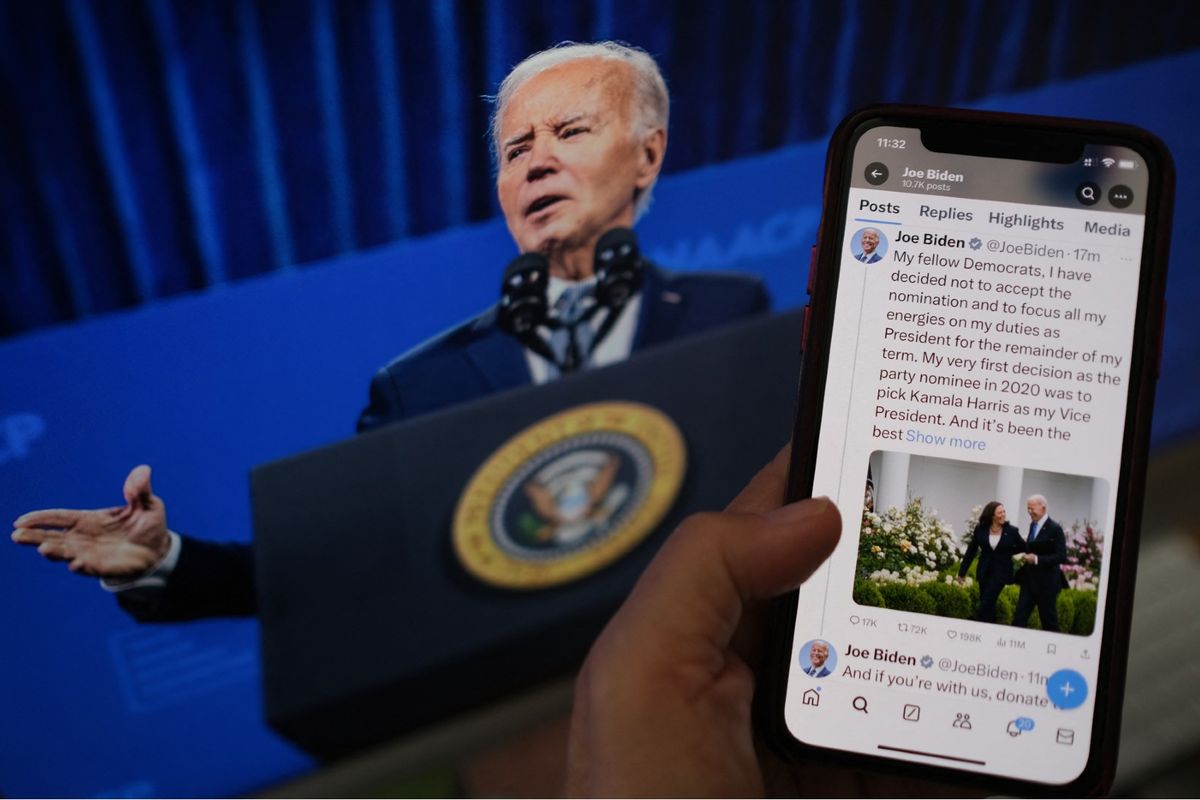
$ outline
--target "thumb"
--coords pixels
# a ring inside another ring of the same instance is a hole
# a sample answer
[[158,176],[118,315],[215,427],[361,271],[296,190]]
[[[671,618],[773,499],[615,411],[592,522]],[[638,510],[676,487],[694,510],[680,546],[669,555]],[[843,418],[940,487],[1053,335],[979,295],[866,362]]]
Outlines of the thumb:
[[729,645],[747,606],[781,594],[801,584],[831,553],[840,537],[841,521],[837,508],[825,497],[791,504],[764,514],[725,512],[693,515],[678,528],[645,572],[619,614],[641,641],[672,641],[674,646],[701,645],[723,649]]
[[151,479],[151,468],[147,465],[139,465],[130,472],[126,479],[123,490],[125,500],[128,505],[132,506],[136,504],[141,508],[145,509],[150,507],[152,495]]

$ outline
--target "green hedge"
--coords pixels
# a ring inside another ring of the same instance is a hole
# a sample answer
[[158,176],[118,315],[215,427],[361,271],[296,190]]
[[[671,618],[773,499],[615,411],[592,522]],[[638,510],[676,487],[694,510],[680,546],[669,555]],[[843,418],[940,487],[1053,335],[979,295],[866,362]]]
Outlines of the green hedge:
[[[915,586],[903,584],[877,584],[867,579],[857,579],[854,584],[853,600],[860,605],[929,614],[956,619],[973,619],[979,603],[979,585],[974,581],[970,587],[944,581],[945,573],[940,579]],[[1095,624],[1096,604],[1096,592],[1067,588],[1059,593],[1056,606],[1061,631],[1081,635],[1090,635]],[[1011,626],[1021,587],[1008,584],[997,598],[997,623]],[[1041,629],[1040,616],[1035,608],[1027,625],[1032,629]]]
[[[1096,596],[1095,592],[1072,589],[1064,589],[1058,595],[1056,601],[1056,610],[1058,618],[1059,631],[1085,635],[1090,633],[1094,623]],[[1028,621],[1028,628],[1042,630],[1040,613],[1035,607]]]
[[869,580],[865,579],[857,579],[854,584],[853,595],[853,601],[860,605],[875,607],[885,607],[884,599],[877,585]]
[[1076,590],[1066,590],[1075,593],[1075,612],[1073,622],[1070,631],[1075,634],[1088,635],[1093,631],[1095,625],[1097,598],[1097,592]]
[[1011,626],[1019,594],[1019,587],[1015,585],[1006,585],[997,598],[997,623]]
[[973,619],[975,606],[967,587],[941,582],[928,582],[921,587],[936,603],[936,612],[939,616],[959,619]]
[[923,586],[910,586],[906,584],[890,583],[878,586],[886,608],[925,614],[937,614],[937,604]]
[[1078,593],[1072,590],[1064,590],[1059,593],[1056,602],[1056,610],[1060,631],[1069,632],[1073,631],[1073,626],[1076,613],[1076,600]]

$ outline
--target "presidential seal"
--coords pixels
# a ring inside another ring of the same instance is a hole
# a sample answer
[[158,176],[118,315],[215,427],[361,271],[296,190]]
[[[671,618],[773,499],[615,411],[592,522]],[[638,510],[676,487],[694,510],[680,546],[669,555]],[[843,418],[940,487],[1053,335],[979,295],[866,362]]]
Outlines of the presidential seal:
[[649,406],[626,402],[605,402],[576,407],[548,418],[520,432],[501,447],[473,475],[459,501],[452,526],[455,554],[469,573],[487,584],[510,589],[537,589],[561,584],[584,577],[620,558],[653,531],[671,507],[682,484],[686,462],[684,439],[670,418]]

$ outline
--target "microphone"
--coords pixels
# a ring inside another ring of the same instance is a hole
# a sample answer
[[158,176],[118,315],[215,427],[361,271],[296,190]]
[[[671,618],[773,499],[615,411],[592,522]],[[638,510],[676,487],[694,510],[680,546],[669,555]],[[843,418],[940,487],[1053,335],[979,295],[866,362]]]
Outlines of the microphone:
[[597,280],[596,297],[599,304],[614,310],[620,310],[642,286],[645,267],[634,231],[628,228],[617,228],[604,233],[597,242],[594,259],[594,271]]
[[555,321],[549,319],[547,292],[549,281],[549,263],[545,255],[535,252],[521,254],[509,264],[504,273],[501,288],[501,297],[498,309],[498,324],[501,329],[518,339],[525,347],[549,362],[557,365],[555,354],[539,334],[538,329]]
[[588,358],[611,332],[630,299],[641,289],[644,279],[645,265],[639,250],[636,234],[630,228],[615,228],[602,235],[596,245],[593,269],[597,279],[596,288],[597,305],[593,310],[603,307],[607,309],[606,315],[591,342],[588,354]]
[[[564,374],[574,371],[585,363],[609,334],[629,301],[643,286],[645,265],[640,253],[635,233],[630,228],[617,228],[604,233],[597,242],[594,255],[593,270],[596,279],[593,305],[578,318],[567,323],[551,315],[547,295],[550,271],[548,260],[544,254],[533,252],[520,255],[509,264],[504,273],[498,310],[498,327],[516,338],[528,349],[557,367]],[[578,325],[588,325],[600,310],[606,311],[605,316],[583,354],[579,353]],[[560,359],[540,331],[559,331],[565,328],[567,333],[567,350]]]
[[549,281],[549,264],[547,258],[541,253],[532,252],[523,254],[512,261],[505,270],[502,282],[498,322],[501,329],[520,338],[534,331],[548,320],[547,288]]

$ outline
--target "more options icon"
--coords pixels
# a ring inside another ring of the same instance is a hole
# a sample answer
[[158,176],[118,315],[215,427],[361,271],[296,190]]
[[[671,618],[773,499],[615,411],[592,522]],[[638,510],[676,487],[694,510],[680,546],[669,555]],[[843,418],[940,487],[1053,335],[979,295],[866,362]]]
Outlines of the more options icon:
[[1127,186],[1118,184],[1110,188],[1108,195],[1109,202],[1116,208],[1122,209],[1128,207],[1132,202],[1134,198],[1133,191]]

